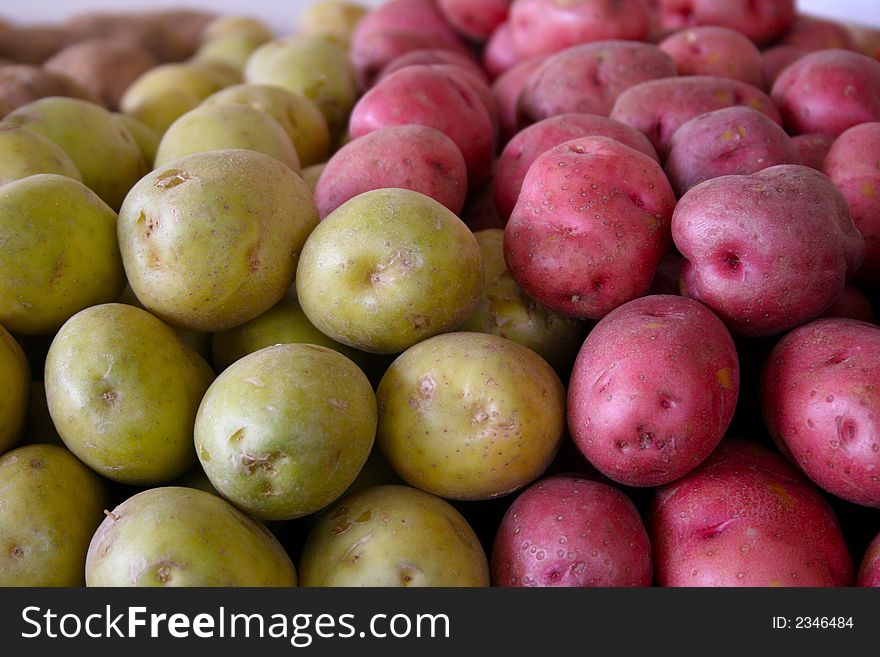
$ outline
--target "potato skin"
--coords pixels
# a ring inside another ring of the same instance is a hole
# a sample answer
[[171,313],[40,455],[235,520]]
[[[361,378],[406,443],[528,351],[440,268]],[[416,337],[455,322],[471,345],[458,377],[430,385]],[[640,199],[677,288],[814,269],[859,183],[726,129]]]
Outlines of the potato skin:
[[858,504],[880,509],[880,415],[880,327],[855,320],[835,318],[816,320],[787,334],[773,349],[763,370],[761,397],[766,425],[772,437],[786,448],[796,462],[817,485],[837,496]]
[[760,52],[748,37],[733,29],[717,26],[702,26],[686,29],[672,34],[659,44],[659,48],[665,52],[672,58],[679,75],[708,75],[739,80],[760,89],[764,86],[763,60]]
[[699,469],[685,477],[655,491],[649,512],[650,537],[654,550],[655,582],[660,586],[766,587],[771,586],[850,586],[853,579],[853,565],[836,517],[820,493],[796,470],[776,454],[756,444],[727,438]]
[[520,494],[508,509],[497,531],[491,555],[492,585],[506,587],[649,587],[652,582],[651,548],[647,532],[636,508],[627,496],[611,486],[574,475],[554,475],[535,483]]
[[858,50],[855,40],[849,29],[842,24],[829,20],[803,14],[799,14],[792,26],[788,29],[779,43],[785,45],[812,50],[820,50],[838,48],[854,51]]
[[528,170],[519,198],[505,230],[505,258],[510,272],[525,292],[551,310],[567,316],[598,319],[623,303],[646,293],[659,263],[670,245],[669,222],[675,203],[674,194],[659,164],[648,156],[606,137],[585,137],[561,144],[539,156]]
[[704,305],[678,295],[645,296],[620,306],[600,321],[587,337],[576,360],[568,389],[568,423],[573,439],[586,458],[610,479],[629,486],[660,486],[678,478],[700,465],[718,444],[731,421],[739,393],[739,363],[734,343],[723,323]]
[[484,69],[492,79],[496,79],[504,73],[523,61],[530,59],[519,54],[513,42],[511,25],[509,19],[497,27],[488,40],[483,50],[482,63]]
[[790,140],[798,151],[801,157],[802,164],[824,172],[824,163],[828,153],[835,141],[834,136],[817,133],[811,133],[793,136]]
[[42,135],[20,125],[0,123],[0,185],[16,180],[40,173],[49,173],[63,175],[82,183],[82,178],[77,167],[61,147]]
[[794,23],[796,15],[795,0],[758,0],[747,2],[740,0],[659,0],[661,24],[669,28],[679,28],[697,25],[714,25],[727,27],[741,32],[757,44],[768,43],[783,34]]
[[31,375],[29,363],[22,349],[13,336],[0,324],[0,455],[14,446],[20,438],[28,412],[28,404],[31,387]]
[[539,57],[527,59],[515,65],[497,77],[494,81],[491,88],[499,118],[499,144],[506,144],[520,130],[519,103],[519,98],[532,73],[539,67],[543,59]]
[[447,21],[459,32],[468,38],[477,41],[484,41],[490,37],[495,28],[507,19],[510,6],[513,0],[438,0],[438,7]]
[[749,176],[724,176],[701,183],[684,194],[676,207],[672,222],[672,233],[675,244],[686,260],[682,267],[683,290],[715,311],[735,333],[747,336],[771,335],[785,331],[816,317],[829,307],[861,264],[864,253],[864,240],[853,225],[844,197],[827,177],[811,168],[795,165],[778,165]]
[[868,547],[863,557],[857,578],[856,585],[860,587],[880,587],[880,533]]

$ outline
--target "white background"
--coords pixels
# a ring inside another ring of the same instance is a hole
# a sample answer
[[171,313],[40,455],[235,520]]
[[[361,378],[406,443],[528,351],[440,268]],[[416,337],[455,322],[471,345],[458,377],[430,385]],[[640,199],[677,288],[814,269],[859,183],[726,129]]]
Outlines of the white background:
[[[243,14],[261,18],[279,34],[293,33],[298,15],[316,0],[63,0],[0,0],[0,15],[15,22],[56,21],[78,12],[101,8],[121,11],[141,8],[152,9],[187,6],[205,8],[221,14]],[[880,27],[880,0],[799,0],[798,5],[802,12]],[[383,0],[355,0],[365,5],[374,6],[380,4]]]

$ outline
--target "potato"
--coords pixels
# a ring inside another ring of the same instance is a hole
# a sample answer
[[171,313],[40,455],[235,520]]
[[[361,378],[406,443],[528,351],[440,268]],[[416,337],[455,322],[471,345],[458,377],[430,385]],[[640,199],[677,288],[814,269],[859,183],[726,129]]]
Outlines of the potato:
[[836,318],[816,320],[787,334],[773,349],[763,370],[761,396],[765,420],[771,436],[782,444],[805,473],[819,486],[837,496],[862,505],[880,508],[880,419],[876,412],[880,399],[877,383],[880,378],[880,327],[855,320]]
[[377,76],[376,82],[396,71],[408,66],[419,65],[428,65],[443,64],[460,66],[472,72],[485,82],[486,74],[475,59],[462,53],[450,50],[426,48],[426,49],[412,50],[390,61]]
[[510,8],[509,19],[512,40],[518,53],[525,58],[550,54],[585,42],[615,39],[641,41],[647,36],[650,26],[649,6],[640,0],[551,0],[514,0]]
[[819,171],[824,171],[824,165],[825,159],[829,151],[835,140],[834,136],[821,134],[814,133],[810,134],[797,135],[791,138],[791,142],[799,152],[803,164]]
[[740,0],[659,0],[660,18],[663,26],[671,28],[680,28],[707,25],[715,25],[730,28],[742,33],[759,45],[770,42],[783,34],[793,25],[796,15],[795,0],[754,0],[747,2]]
[[504,22],[495,29],[483,49],[482,62],[484,70],[488,73],[490,78],[495,79],[521,62],[529,58],[519,54],[513,41],[511,24],[509,20]]
[[848,129],[838,137],[829,150],[823,165],[823,170],[841,191],[846,199],[854,222],[866,241],[865,260],[855,279],[869,289],[880,290],[880,122],[871,122],[858,125]]
[[0,587],[74,587],[84,585],[85,556],[90,539],[103,518],[102,511],[107,501],[106,491],[100,479],[63,447],[51,445],[32,445],[16,449],[0,457],[0,532]]
[[735,346],[723,323],[703,305],[680,296],[662,295],[642,297],[619,307],[602,319],[587,337],[576,360],[568,389],[568,425],[577,447],[602,474],[619,483],[632,486],[656,486],[666,484],[693,470],[715,449],[731,422],[739,392],[739,366]]
[[76,312],[93,305],[115,300],[126,282],[116,238],[116,214],[90,190],[74,179],[56,174],[38,174],[2,185],[0,189],[0,242],[3,246],[3,257],[0,261],[0,324],[17,333],[30,334],[52,334]]
[[418,65],[399,70],[383,79],[360,99],[352,111],[349,123],[351,138],[356,139],[370,132],[395,125],[418,124],[435,128],[446,135],[459,147],[467,165],[469,187],[475,190],[489,180],[495,146],[491,117],[474,89],[453,75],[430,66]]
[[506,144],[520,129],[519,104],[519,98],[532,73],[538,68],[544,58],[530,58],[515,65],[497,77],[491,87],[499,118],[499,144]]
[[297,152],[287,132],[267,113],[248,105],[226,104],[203,104],[180,117],[169,127],[162,137],[156,154],[154,167],[159,168],[166,167],[176,160],[195,153],[228,149],[246,149],[272,156],[298,174],[301,170]]
[[217,18],[214,13],[194,8],[183,8],[179,9],[166,9],[147,12],[136,18],[145,22],[149,27],[147,47],[151,49],[161,61],[180,61],[189,58],[196,52],[206,27]]
[[360,194],[342,205],[324,219],[312,233],[303,248],[296,274],[296,293],[308,319],[323,333],[344,344],[375,353],[399,353],[421,340],[455,328],[472,312],[478,300],[483,280],[483,268],[478,244],[470,230],[453,213],[436,201],[420,193],[402,189],[378,189]]
[[354,480],[370,453],[376,432],[376,399],[368,379],[354,363],[335,350],[311,344],[282,344],[265,348],[242,358],[228,367],[209,388],[202,401],[195,421],[194,438],[198,458],[212,483],[227,499],[256,517],[273,520],[288,520],[312,513],[332,503]]
[[570,113],[554,116],[538,122],[520,131],[507,143],[498,160],[493,183],[493,194],[500,216],[506,221],[510,216],[516,204],[529,168],[541,154],[567,141],[582,137],[593,136],[608,137],[660,161],[652,145],[644,135],[635,129],[608,118],[591,114]]
[[161,487],[147,490],[130,497],[108,514],[93,537],[88,549],[85,572],[87,585],[91,587],[173,586],[186,587],[291,587],[297,584],[296,570],[290,558],[276,538],[258,522],[253,520],[219,497],[200,490],[180,487]]
[[510,6],[513,0],[438,0],[438,7],[449,24],[465,37],[475,41],[486,41],[495,29],[507,19]]
[[408,349],[388,368],[377,390],[379,417],[377,443],[391,466],[408,484],[448,499],[477,500],[502,496],[529,484],[544,472],[558,449],[564,428],[565,392],[561,381],[550,365],[530,349],[495,335],[466,332],[457,332],[433,337]]
[[300,175],[309,188],[313,195],[316,191],[318,183],[325,168],[327,163],[323,162],[318,164],[311,165],[303,168]]
[[117,112],[113,114],[113,118],[129,132],[140,150],[146,164],[149,169],[153,169],[153,163],[154,163],[160,140],[160,135],[153,129],[149,126],[133,116],[126,114]]
[[23,126],[12,124],[0,123],[0,185],[40,173],[64,175],[82,183],[82,178],[77,167],[61,147],[42,135]]
[[41,134],[59,145],[73,161],[81,173],[84,184],[91,189],[114,210],[118,210],[125,196],[136,181],[148,171],[140,150],[130,133],[113,119],[112,114],[99,105],[74,98],[50,97],[32,102],[19,108],[5,117],[4,122],[21,125]]
[[774,82],[771,92],[771,97],[778,107],[787,128],[791,134],[818,133],[837,135],[860,123],[880,121],[880,95],[875,91],[880,85],[880,62],[857,53],[838,49],[813,52],[800,58],[784,70]]
[[297,32],[303,34],[326,37],[334,40],[347,47],[357,26],[368,13],[368,9],[359,3],[342,0],[319,0],[306,8],[300,15],[297,25]]
[[296,149],[300,164],[304,167],[324,161],[330,153],[330,133],[325,119],[314,103],[301,94],[274,85],[241,84],[228,87],[212,95],[203,101],[205,105],[218,104],[228,104],[245,105],[266,112],[286,130]]
[[0,455],[12,448],[20,439],[25,424],[31,387],[31,375],[28,360],[15,338],[0,324]]
[[64,28],[55,25],[41,24],[10,26],[0,31],[0,56],[22,64],[40,65],[65,46],[68,41],[69,36]]
[[707,75],[739,80],[760,89],[764,87],[764,74],[762,54],[747,36],[730,28],[715,26],[703,26],[682,30],[671,35],[659,43],[659,47],[672,58],[679,75]]
[[196,61],[211,62],[218,62],[239,71],[243,71],[249,58],[258,48],[269,40],[246,33],[231,32],[205,41],[192,58]]
[[166,325],[144,310],[122,304],[105,304],[91,307],[76,314],[62,327],[53,341],[46,359],[45,377],[47,400],[52,419],[66,446],[89,467],[112,480],[131,484],[150,485],[171,481],[190,468],[195,461],[192,439],[193,424],[200,400],[213,379],[211,368]]
[[491,555],[492,582],[494,586],[513,587],[649,587],[652,582],[651,548],[646,530],[636,508],[626,495],[612,487],[580,476],[555,475],[535,483],[520,494],[508,509],[498,528]]
[[701,586],[742,587],[849,586],[853,578],[852,562],[834,513],[822,497],[804,477],[776,454],[755,444],[728,438],[696,472],[655,491],[649,511],[656,583],[661,586]]
[[762,112],[777,123],[782,124],[778,110],[768,96],[758,89],[739,81],[710,76],[685,76],[644,82],[631,87],[620,94],[609,116],[613,119],[631,126],[646,134],[662,158],[666,156],[672,135],[685,122],[703,113],[732,106],[747,106]]
[[669,223],[675,203],[674,194],[659,164],[647,155],[606,137],[597,136],[568,141],[540,155],[529,168],[517,203],[505,229],[505,258],[512,276],[528,295],[554,312],[573,317],[598,319],[620,305],[647,292],[657,266],[670,245]]
[[791,329],[817,316],[829,307],[861,264],[864,256],[864,241],[852,222],[844,197],[827,177],[813,169],[797,165],[779,165],[745,176],[725,176],[709,180],[690,189],[679,201],[672,219],[672,233],[676,246],[685,259],[682,270],[683,289],[691,297],[707,305],[720,316],[735,333],[746,336],[772,335]]
[[546,58],[529,79],[519,99],[519,110],[523,119],[535,121],[561,114],[578,113],[608,115],[621,92],[634,85],[648,80],[676,76],[676,66],[672,59],[655,45],[630,41],[605,40],[571,47]]
[[15,109],[39,99],[52,96],[67,96],[95,102],[100,102],[96,96],[66,76],[51,72],[39,67],[28,65],[9,64],[0,68],[0,117],[4,117]]
[[201,331],[215,331],[239,325],[257,316],[278,302],[293,284],[299,251],[319,219],[311,194],[302,179],[275,158],[253,151],[234,149],[193,154],[154,171],[139,181],[127,196],[119,214],[118,233],[120,248],[130,286],[147,309],[174,325]]
[[783,36],[779,43],[784,45],[813,50],[820,50],[836,48],[851,50],[858,50],[855,40],[847,27],[834,21],[803,14],[799,14],[792,25]]
[[200,38],[203,44],[231,35],[242,35],[261,42],[267,42],[273,39],[273,31],[268,25],[258,18],[242,15],[220,15],[210,20],[201,31]]
[[810,52],[809,50],[797,47],[784,45],[778,45],[767,49],[762,52],[762,63],[764,84],[763,88],[767,90],[771,89],[776,80],[785,68]]
[[771,166],[785,164],[802,165],[800,154],[783,128],[766,116],[754,109],[739,106],[726,108],[702,114],[683,124],[672,136],[665,165],[665,170],[674,189],[679,196],[692,187],[706,180],[724,175],[751,174]]
[[380,129],[366,134],[343,147],[328,161],[315,190],[315,201],[322,219],[348,200],[366,191],[383,188],[402,188],[419,192],[434,199],[456,214],[461,214],[467,191],[467,168],[464,158],[455,142],[437,129],[420,125],[401,125]]
[[498,110],[490,87],[483,73],[475,73],[471,68],[450,64],[432,64],[428,66],[436,71],[447,75],[458,82],[471,88],[477,95],[481,103],[485,107],[492,126],[493,136],[497,142],[499,130]]
[[856,581],[856,585],[860,587],[880,587],[880,533],[878,537],[873,540],[866,551],[863,557]]
[[876,319],[871,301],[857,288],[851,285],[846,285],[841,293],[832,304],[820,317],[841,318],[853,319],[870,323],[874,323]]
[[308,535],[299,566],[302,587],[350,587],[354,586],[387,587],[485,587],[489,585],[489,569],[486,556],[474,531],[462,515],[442,499],[406,486],[387,485],[368,488],[342,499],[320,519]]

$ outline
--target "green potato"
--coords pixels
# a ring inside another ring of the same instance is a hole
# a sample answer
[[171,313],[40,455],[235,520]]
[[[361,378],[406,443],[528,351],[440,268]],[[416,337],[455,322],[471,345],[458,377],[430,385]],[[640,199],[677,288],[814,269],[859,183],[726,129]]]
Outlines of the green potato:
[[160,137],[179,117],[197,107],[201,101],[197,95],[185,89],[177,90],[172,88],[159,91],[138,98],[129,104],[125,114],[134,118],[150,128]]
[[300,562],[300,585],[311,587],[344,587],[357,586],[380,587],[489,587],[489,571],[486,555],[474,531],[460,513],[443,499],[406,486],[386,485],[368,488],[342,499],[322,517],[308,535]]
[[398,357],[385,374],[377,390],[379,409],[377,443],[391,466],[408,484],[448,499],[471,500],[487,499],[508,494],[537,479],[548,467],[559,448],[565,426],[565,388],[551,366],[532,350],[500,337],[482,333],[460,332],[437,336],[416,345]]
[[40,134],[54,142],[64,150],[79,170],[84,184],[91,189],[114,210],[118,209],[132,185],[148,171],[148,167],[138,146],[130,132],[115,120],[108,110],[92,102],[66,97],[50,97],[37,100],[20,107],[6,116],[4,122],[24,126]]
[[378,353],[399,353],[421,340],[455,328],[471,313],[479,298],[483,282],[483,267],[478,243],[469,229],[458,217],[435,200],[417,192],[401,189],[377,189],[356,196],[329,214],[312,233],[303,248],[296,276],[297,296],[308,318],[321,331],[338,341],[362,350]]
[[61,147],[46,137],[21,125],[0,123],[0,185],[39,173],[50,173],[67,176],[82,183],[82,177],[77,167]]
[[4,453],[17,443],[21,435],[27,415],[31,384],[31,375],[28,362],[21,347],[9,332],[0,325],[0,454]]
[[211,482],[224,497],[254,516],[270,520],[294,519],[321,509],[334,501],[354,480],[365,463],[374,442],[376,423],[376,400],[372,387],[363,372],[350,360],[333,350],[311,344],[283,344],[266,348],[240,359],[224,371],[205,394],[196,419],[194,437],[198,458]]
[[474,233],[480,245],[485,273],[485,283],[482,295],[473,313],[459,326],[458,330],[490,333],[514,341],[533,350],[545,359],[561,374],[567,373],[571,368],[585,335],[584,323],[578,319],[566,317],[553,313],[524,293],[508,270],[504,258],[503,245],[504,229],[487,229]]
[[253,52],[268,40],[247,33],[239,32],[231,32],[226,34],[222,34],[203,42],[194,56],[195,61],[216,61],[231,67],[239,71],[243,71],[246,64]]
[[206,43],[231,34],[242,35],[264,42],[270,41],[273,37],[273,32],[265,23],[258,19],[249,16],[231,15],[223,15],[215,18],[206,25],[202,32],[202,42]]
[[72,178],[55,174],[38,174],[0,186],[0,242],[3,246],[3,257],[0,261],[0,323],[16,333],[27,334],[51,334],[75,313],[84,308],[116,299],[125,283],[124,272],[116,237],[117,214],[92,191]]
[[368,9],[361,4],[339,0],[322,0],[314,3],[301,14],[298,23],[298,33],[329,38],[346,47],[349,45],[351,37],[358,24],[368,14]]
[[85,568],[86,584],[91,587],[175,586],[180,587],[293,587],[298,583],[295,567],[279,541],[264,527],[219,497],[198,489],[168,486],[146,490],[131,497],[113,510],[99,527],[88,548]]
[[193,154],[152,172],[133,187],[119,214],[118,237],[127,276],[133,291],[148,310],[174,325],[200,331],[215,331],[236,326],[256,317],[276,304],[292,285],[301,248],[319,218],[311,193],[300,177],[276,158],[250,150],[234,149]]
[[60,330],[53,341],[46,359],[45,378],[47,401],[52,420],[66,446],[89,467],[112,480],[129,484],[152,485],[167,482],[179,476],[194,464],[193,426],[200,401],[214,377],[211,367],[178,337],[171,328],[146,311],[122,304],[113,303],[91,307],[75,315]]
[[148,168],[152,170],[160,139],[160,135],[155,130],[145,123],[133,116],[122,113],[113,113],[114,119],[126,128],[132,136],[140,149]]
[[316,164],[303,168],[301,176],[314,195],[319,180],[327,164],[326,162],[321,162],[323,163]]
[[155,168],[166,167],[170,162],[195,153],[227,149],[245,149],[261,152],[274,157],[295,172],[300,173],[300,164],[296,150],[286,131],[267,113],[246,105],[202,104],[179,118],[168,128],[161,139],[155,159]]
[[62,586],[83,586],[86,554],[92,536],[102,520],[107,497],[102,480],[79,461],[65,448],[53,445],[31,445],[16,449],[0,457],[0,574],[0,587],[20,586],[29,587]]
[[246,105],[265,112],[274,118],[287,132],[296,149],[300,163],[304,167],[328,159],[330,148],[330,135],[326,120],[313,102],[300,94],[275,85],[253,84],[239,84],[222,89],[206,99],[203,104],[227,104]]

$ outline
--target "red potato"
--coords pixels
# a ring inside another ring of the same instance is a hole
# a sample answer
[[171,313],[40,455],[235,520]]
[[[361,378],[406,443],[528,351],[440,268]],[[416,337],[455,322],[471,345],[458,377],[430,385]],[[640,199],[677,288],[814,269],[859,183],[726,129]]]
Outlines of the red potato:
[[490,87],[483,74],[474,72],[469,68],[451,64],[434,64],[429,66],[435,70],[451,77],[460,83],[469,86],[477,95],[488,113],[493,129],[493,136],[497,143],[499,131],[499,114],[495,99]]
[[848,284],[841,293],[828,309],[820,317],[837,318],[846,318],[871,323],[875,323],[875,316],[873,307],[869,299],[857,288]]
[[534,121],[565,113],[582,113],[608,115],[616,99],[622,91],[643,81],[676,76],[676,67],[672,59],[655,45],[631,41],[604,40],[575,46],[549,56],[531,76],[518,100],[521,117]]
[[836,139],[833,136],[815,133],[798,135],[791,138],[791,142],[799,152],[803,164],[820,171],[824,171],[824,164],[827,154]]
[[438,7],[448,22],[460,33],[464,36],[475,41],[486,41],[495,29],[507,19],[510,6],[512,0],[438,0]]
[[608,485],[579,476],[565,474],[548,477],[532,485],[520,494],[508,509],[498,528],[491,555],[491,578],[493,586],[510,587],[648,587],[652,581],[651,546],[643,522],[631,500],[622,492]]
[[764,81],[763,60],[760,52],[750,39],[741,33],[729,28],[714,26],[702,26],[683,30],[669,36],[659,43],[659,47],[671,57],[680,75],[706,75],[729,78],[741,81],[758,88],[763,88]]
[[609,117],[634,127],[647,135],[661,157],[665,158],[672,135],[684,123],[701,114],[726,107],[747,106],[762,112],[781,125],[779,112],[769,97],[757,88],[739,81],[711,76],[685,76],[644,82],[629,88],[619,95]]
[[462,210],[467,192],[467,171],[464,159],[459,149],[451,139],[436,129],[420,125],[402,125],[376,130],[348,143],[333,155],[324,169],[316,187],[315,200],[321,219],[348,200],[366,191],[383,188],[402,188],[416,191],[431,197],[458,215]]
[[880,587],[880,533],[868,547],[863,557],[857,578],[856,585],[860,587]]
[[530,57],[551,54],[582,43],[611,39],[640,41],[646,38],[650,29],[650,15],[647,5],[641,0],[514,0],[510,9],[509,20],[513,42],[521,56]]
[[746,441],[726,439],[697,471],[656,491],[649,512],[650,537],[654,549],[656,585],[671,587],[849,586],[853,579],[853,565],[836,516],[817,490],[796,470],[775,453]]
[[408,52],[390,61],[377,76],[376,81],[381,79],[402,68],[414,65],[424,65],[445,64],[456,65],[467,69],[485,80],[486,75],[476,60],[469,56],[450,50],[427,48]]
[[850,31],[847,27],[839,23],[829,20],[801,14],[797,16],[796,20],[779,42],[783,45],[792,46],[809,50],[819,50],[837,48],[852,50],[857,50],[857,44]]
[[468,168],[468,184],[471,189],[478,189],[489,179],[492,167],[495,144],[491,119],[479,95],[467,84],[454,77],[431,66],[410,66],[394,73],[385,78],[363,96],[354,107],[350,116],[349,131],[353,140],[370,132],[395,125],[414,124],[424,125],[438,129],[450,138],[460,149]]
[[675,480],[699,466],[719,443],[733,416],[739,392],[739,364],[733,340],[721,320],[702,304],[678,295],[646,296],[624,304],[605,316],[588,335],[575,361],[568,392],[568,417],[570,434],[582,453],[602,474],[619,483],[632,486],[659,486]]
[[802,164],[800,154],[783,128],[763,114],[748,107],[730,107],[700,115],[682,125],[672,136],[665,168],[674,190],[680,195],[695,185],[709,179],[725,175],[754,173],[771,166],[783,164]]
[[669,220],[675,204],[674,194],[659,164],[647,155],[606,137],[594,136],[566,142],[540,155],[528,170],[519,198],[505,230],[504,245],[505,259],[512,276],[528,295],[558,314],[584,318],[599,319],[618,306],[647,292],[658,264],[669,247]]
[[521,55],[517,50],[513,41],[512,30],[509,22],[505,21],[492,33],[483,50],[482,61],[483,67],[492,79],[496,78],[520,62],[528,58]]
[[519,107],[519,98],[532,73],[537,69],[543,60],[543,58],[538,57],[525,60],[517,64],[497,77],[492,85],[492,92],[499,115],[499,144],[505,144],[520,130]]
[[762,64],[764,83],[763,88],[770,89],[781,72],[790,65],[811,52],[807,49],[785,45],[778,45],[767,49],[762,52]]
[[795,0],[659,0],[661,24],[666,27],[677,28],[705,25],[713,25],[727,27],[742,33],[759,45],[774,40],[791,27],[796,17]]
[[855,52],[837,49],[816,51],[800,58],[781,72],[772,86],[771,96],[778,107],[787,128],[791,134],[818,133],[837,135],[860,123],[880,121],[880,62]]
[[636,130],[609,118],[590,114],[561,114],[536,123],[516,134],[505,147],[497,163],[493,185],[495,202],[501,217],[506,221],[511,215],[519,197],[523,182],[531,165],[542,154],[554,147],[576,138],[591,136],[608,137],[645,154],[659,162],[659,158],[647,138]]
[[820,487],[837,496],[860,505],[880,508],[880,326],[849,319],[830,318],[817,320],[790,332],[775,346],[766,363],[762,376],[761,398],[766,425],[772,437],[786,448],[800,468]]
[[864,262],[855,279],[869,289],[880,289],[880,121],[856,125],[840,135],[830,148],[824,163],[824,171],[842,192],[847,201],[854,223],[866,240],[866,252]]
[[687,295],[706,304],[720,316],[735,333],[750,337],[777,334],[803,324],[826,310],[842,291],[847,280],[858,268],[864,255],[864,241],[853,224],[844,198],[827,176],[810,168],[798,165],[778,165],[751,175],[725,176],[709,180],[689,190],[680,199],[672,219],[672,233],[676,246],[685,259],[682,269],[683,288]]
[[446,49],[467,56],[469,51],[446,21],[433,0],[388,0],[365,15],[352,34],[350,48],[350,59],[355,69],[359,87],[367,90],[374,82],[376,76],[394,59],[410,51],[425,49]]

